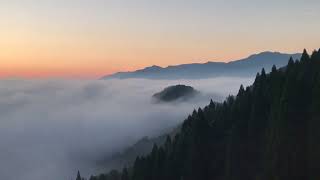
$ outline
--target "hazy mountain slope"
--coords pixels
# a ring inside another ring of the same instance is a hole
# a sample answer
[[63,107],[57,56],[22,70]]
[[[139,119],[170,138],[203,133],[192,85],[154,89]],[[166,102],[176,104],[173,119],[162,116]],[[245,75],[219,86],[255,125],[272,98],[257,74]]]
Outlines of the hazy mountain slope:
[[288,60],[291,56],[295,59],[299,59],[302,54],[285,54],[277,52],[264,52],[258,54],[252,55],[244,59],[228,62],[230,63],[218,62],[209,62],[202,64],[198,63],[190,64],[185,64],[173,66],[169,66],[164,68],[157,66],[153,66],[143,69],[132,72],[121,72],[111,75],[103,77],[102,79],[118,78],[120,79],[135,78],[158,79],[195,79],[215,77],[222,76],[254,76],[259,70],[263,68],[267,69],[271,69],[272,65],[279,67],[285,66],[288,62]]
[[203,109],[195,110],[183,123],[180,131],[172,138],[168,137],[164,145],[159,146],[155,145],[150,153],[146,156],[136,158],[134,165],[128,168],[124,168],[122,172],[116,171],[90,178],[90,180],[160,180],[164,179],[171,180],[183,179],[188,180],[208,179],[229,180],[268,180],[272,179],[285,180],[320,179],[319,163],[320,157],[319,133],[320,124],[319,120],[320,114],[320,51],[313,53],[310,57],[305,50],[300,61],[290,60],[286,68],[280,70],[275,67],[272,68],[272,72],[267,75],[264,69],[257,75],[254,84],[245,88],[241,86],[237,95],[228,97],[223,103],[211,103]]
[[132,166],[137,156],[144,156],[150,153],[155,143],[156,144],[162,146],[166,141],[168,136],[172,138],[178,133],[179,133],[181,126],[179,126],[162,135],[155,137],[145,137],[141,139],[121,152],[113,154],[112,156],[108,158],[101,161],[100,163],[108,169],[117,169],[121,170],[124,166]]

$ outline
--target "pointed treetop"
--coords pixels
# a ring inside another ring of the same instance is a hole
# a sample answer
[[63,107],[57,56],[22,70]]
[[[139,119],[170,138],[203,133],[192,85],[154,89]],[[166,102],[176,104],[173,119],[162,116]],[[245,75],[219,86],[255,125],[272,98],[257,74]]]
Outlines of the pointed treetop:
[[76,180],[81,180],[82,179],[80,173],[78,169],[77,176]]
[[306,49],[305,48],[301,57],[301,61],[306,61],[310,59],[310,58],[309,54],[308,54]]
[[254,83],[254,84],[258,82],[260,78],[260,74],[259,71],[256,75],[256,77]]
[[272,72],[276,72],[277,70],[276,65],[273,65],[272,68]]
[[292,55],[289,60],[290,61],[294,61]]
[[241,83],[241,85],[238,93],[238,95],[241,95],[245,92],[244,87]]
[[316,58],[316,57],[318,54],[319,53],[315,50],[312,52],[311,59]]
[[204,114],[202,109],[200,107],[198,110],[198,116],[200,119],[204,119]]
[[292,66],[294,63],[294,61],[292,57],[291,56],[288,62],[288,66]]
[[192,115],[192,117],[196,117],[197,113],[196,109],[194,109]]
[[262,68],[261,75],[262,76],[266,76],[266,73],[264,68]]
[[210,105],[214,105],[214,103],[212,99],[210,101]]
[[209,106],[211,108],[215,108],[215,104],[211,98]]

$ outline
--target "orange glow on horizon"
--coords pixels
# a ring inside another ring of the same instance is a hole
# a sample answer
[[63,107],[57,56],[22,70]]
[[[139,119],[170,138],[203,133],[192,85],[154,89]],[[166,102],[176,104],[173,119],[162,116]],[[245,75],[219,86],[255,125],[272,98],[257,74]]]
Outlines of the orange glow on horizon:
[[[139,57],[125,56],[121,59],[113,61],[109,60],[91,61],[83,58],[79,61],[73,60],[66,61],[60,59],[60,61],[48,60],[42,60],[25,61],[14,59],[9,61],[1,62],[0,71],[0,78],[29,78],[33,79],[54,78],[88,79],[95,79],[118,72],[135,71],[135,70],[144,68],[148,66],[157,65],[162,67],[166,67],[170,65],[175,65],[191,63],[205,63],[209,61],[229,62],[230,61],[245,58],[252,54],[262,52],[263,51],[253,52],[244,53],[240,52],[236,53],[232,53],[224,55],[225,58],[209,58],[198,56],[201,58],[189,58],[183,55],[178,55],[174,56],[172,53],[168,53],[168,55],[164,55],[159,52],[159,55],[154,53],[156,57],[149,61],[152,57],[145,54],[141,55],[140,62]],[[170,61],[162,61],[161,58],[166,58]],[[302,50],[298,51],[291,51],[287,53],[301,52]],[[121,64],[127,60],[127,65]]]
[[13,71],[9,69],[5,70],[0,70],[0,78],[5,78],[3,79],[10,78],[27,78],[33,79],[54,78],[61,78],[82,79],[93,79],[101,77],[104,75],[113,73],[111,71],[103,70],[105,71],[87,70],[76,70],[62,69],[64,70],[58,69],[29,69],[17,70]]
[[320,25],[318,21],[320,14],[319,8],[320,2],[316,1],[306,3],[302,1],[292,1],[289,7],[286,3],[274,0],[257,3],[238,1],[227,3],[220,1],[191,1],[187,3],[182,3],[178,1],[144,1],[138,2],[126,0],[121,2],[116,0],[100,1],[85,0],[81,1],[46,0],[40,1],[35,0],[21,1],[2,1],[0,8],[0,78],[20,77],[25,78],[76,78],[95,79],[105,75],[120,71],[132,71],[153,65],[164,66],[193,63],[204,63],[210,61],[228,61],[241,59],[253,54],[265,51],[276,51],[284,53],[294,53],[301,52],[305,47],[309,52],[320,47]]

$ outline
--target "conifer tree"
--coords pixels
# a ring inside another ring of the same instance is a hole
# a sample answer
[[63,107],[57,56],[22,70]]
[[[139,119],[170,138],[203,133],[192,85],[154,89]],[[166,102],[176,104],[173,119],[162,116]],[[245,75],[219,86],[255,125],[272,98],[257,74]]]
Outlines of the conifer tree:
[[76,180],[82,180],[81,176],[79,171],[78,170]]
[[[108,174],[92,178],[92,180],[113,180],[121,175],[121,180],[181,180],[205,180],[209,179],[228,180],[285,180],[320,179],[320,142],[320,50],[309,56],[305,49],[300,61],[295,61],[291,57],[286,67],[277,69],[274,65],[268,75],[264,69],[257,75],[253,85],[245,88],[241,85],[237,96],[229,96],[224,102],[220,103],[211,101],[207,107],[196,110],[184,121],[179,132],[174,138],[168,136],[163,146],[155,145],[149,155],[137,157],[129,172],[125,169],[119,174],[113,171]],[[78,172],[77,180],[81,180],[80,173]]]

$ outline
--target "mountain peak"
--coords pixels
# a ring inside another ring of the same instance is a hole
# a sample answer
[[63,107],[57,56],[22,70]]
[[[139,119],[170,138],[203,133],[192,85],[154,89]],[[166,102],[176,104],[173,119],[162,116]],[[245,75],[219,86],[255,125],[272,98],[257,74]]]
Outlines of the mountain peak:
[[131,72],[114,74],[110,76],[106,76],[102,79],[116,78],[121,79],[135,78],[150,79],[194,79],[209,78],[223,76],[255,76],[256,72],[260,71],[260,69],[265,68],[267,71],[271,69],[273,65],[280,67],[286,66],[291,56],[295,59],[300,59],[301,54],[288,54],[277,52],[265,51],[260,53],[252,55],[246,58],[228,62],[230,63],[218,62],[196,63],[189,64],[185,64],[170,66],[164,68],[159,66],[154,65],[146,68]]
[[138,70],[135,72],[149,73],[156,72],[162,69],[163,69],[163,68],[159,66],[153,65],[154,66],[150,66],[143,69]]
[[156,65],[152,65],[152,66],[147,67],[144,69],[154,70],[158,69],[162,69],[162,67]]
[[255,54],[252,55],[248,57],[250,58],[251,57],[264,56],[279,55],[284,55],[286,54],[275,51],[274,52],[270,51],[265,51]]

